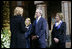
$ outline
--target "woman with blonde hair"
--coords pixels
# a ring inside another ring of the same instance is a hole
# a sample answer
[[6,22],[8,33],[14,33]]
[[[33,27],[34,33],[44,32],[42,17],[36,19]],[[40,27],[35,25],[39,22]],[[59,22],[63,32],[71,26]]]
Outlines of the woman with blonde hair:
[[27,26],[31,24],[31,19],[30,18],[26,18],[25,21],[25,25]]
[[27,30],[25,34],[26,42],[26,48],[31,48],[30,39],[32,31],[32,26],[30,18],[26,18],[25,21],[25,23]]
[[10,48],[25,48],[26,46],[25,36],[24,35],[27,30],[25,27],[24,19],[22,18],[23,14],[23,8],[21,7],[16,7],[14,10],[14,16],[12,16],[10,20],[10,24],[11,36]]
[[23,8],[21,7],[16,7],[14,11],[14,16],[20,15],[23,16]]
[[52,34],[51,33],[52,37],[52,48],[65,48],[65,44],[66,40],[65,41],[66,37],[66,23],[62,21],[63,17],[63,13],[57,13],[56,16],[56,21],[53,27]]

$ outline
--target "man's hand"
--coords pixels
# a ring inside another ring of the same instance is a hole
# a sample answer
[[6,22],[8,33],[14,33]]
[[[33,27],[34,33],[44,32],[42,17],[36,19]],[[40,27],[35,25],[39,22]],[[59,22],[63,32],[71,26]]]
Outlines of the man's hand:
[[37,38],[36,37],[36,36],[32,36],[32,40]]
[[35,36],[32,36],[32,41],[33,39],[37,39],[37,38],[36,34]]
[[54,38],[54,40],[57,44],[59,41],[59,39],[58,38]]

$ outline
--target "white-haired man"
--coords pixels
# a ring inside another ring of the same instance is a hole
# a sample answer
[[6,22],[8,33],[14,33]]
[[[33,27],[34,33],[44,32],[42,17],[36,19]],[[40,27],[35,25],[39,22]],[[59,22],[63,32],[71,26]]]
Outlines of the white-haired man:
[[46,47],[45,34],[47,25],[47,21],[42,17],[42,10],[38,9],[36,9],[35,17],[36,19],[33,24],[33,28],[34,30],[33,31],[34,35],[32,36],[32,40],[35,40],[33,41],[34,43],[34,48],[46,48]]

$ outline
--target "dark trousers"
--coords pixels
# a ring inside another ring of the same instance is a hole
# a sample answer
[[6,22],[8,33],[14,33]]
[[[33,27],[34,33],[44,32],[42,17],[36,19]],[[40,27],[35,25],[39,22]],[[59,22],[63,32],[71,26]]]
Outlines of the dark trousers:
[[65,43],[52,43],[51,49],[52,48],[65,48]]
[[31,48],[39,48],[40,46],[38,40],[32,40],[31,44]]

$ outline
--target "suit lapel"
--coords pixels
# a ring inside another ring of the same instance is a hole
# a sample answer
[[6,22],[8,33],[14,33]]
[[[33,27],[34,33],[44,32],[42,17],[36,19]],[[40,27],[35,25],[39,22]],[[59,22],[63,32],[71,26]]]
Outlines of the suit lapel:
[[39,24],[41,22],[41,18],[43,17],[41,17],[38,22],[37,24]]

